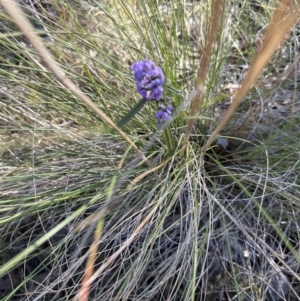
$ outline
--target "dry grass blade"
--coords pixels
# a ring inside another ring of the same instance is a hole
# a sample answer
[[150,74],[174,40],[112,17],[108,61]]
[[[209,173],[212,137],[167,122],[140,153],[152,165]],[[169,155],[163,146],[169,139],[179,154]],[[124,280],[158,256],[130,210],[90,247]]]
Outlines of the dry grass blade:
[[83,280],[82,282],[82,286],[79,292],[78,296],[78,300],[83,301],[88,301],[91,282],[89,281],[93,274],[94,269],[94,265],[96,258],[98,247],[99,242],[100,240],[103,227],[104,223],[104,215],[99,221],[96,229],[94,233],[94,240],[91,246],[89,251],[89,255]]
[[54,74],[61,83],[70,91],[75,95],[97,114],[102,120],[116,131],[128,144],[132,146],[135,150],[142,158],[145,163],[150,167],[151,165],[143,153],[139,149],[121,129],[100,109],[93,103],[91,99],[80,90],[65,74],[59,67],[56,62],[39,37],[34,33],[33,29],[19,7],[15,1],[10,1],[0,0],[1,4],[8,14],[14,21],[24,35],[30,42],[45,62],[49,68]]
[[[188,121],[187,126],[185,133],[185,138],[183,143],[184,147],[187,144],[192,131],[192,129],[196,119],[193,118],[198,112],[204,96],[205,94],[205,82],[209,68],[213,47],[215,40],[216,42],[217,35],[220,29],[220,26],[222,22],[225,5],[225,0],[220,1],[216,0],[213,1],[212,14],[208,25],[207,32],[207,36],[205,47],[204,46],[202,57],[198,71],[197,78],[197,82],[195,90],[192,92],[190,113],[190,117]],[[180,155],[180,157],[183,155],[184,149],[183,149]]]
[[243,98],[249,90],[258,76],[279,46],[287,37],[287,33],[296,23],[300,15],[300,8],[298,3],[293,8],[289,0],[284,0],[279,2],[278,6],[271,21],[263,42],[262,47],[259,51],[253,64],[242,83],[225,115],[206,143],[203,148],[203,154],[213,142],[232,116],[240,104]]
[[158,170],[164,166],[169,162],[170,158],[169,158],[157,166],[156,166],[153,168],[144,172],[131,181],[131,183],[127,186],[126,190],[131,191],[137,183],[141,181],[143,179],[150,174],[156,172],[154,171]]

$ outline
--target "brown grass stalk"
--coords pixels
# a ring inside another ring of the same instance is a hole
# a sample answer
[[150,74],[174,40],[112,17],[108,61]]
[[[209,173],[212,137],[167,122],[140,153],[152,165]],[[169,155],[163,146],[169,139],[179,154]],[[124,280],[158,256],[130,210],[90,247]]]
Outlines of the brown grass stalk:
[[210,20],[207,27],[206,34],[206,40],[198,70],[197,77],[197,81],[196,86],[194,90],[191,94],[191,99],[190,116],[187,125],[185,133],[185,137],[183,143],[184,148],[182,150],[179,157],[182,157],[186,145],[192,132],[193,126],[196,120],[195,116],[196,116],[199,110],[204,98],[205,94],[205,81],[208,73],[214,44],[217,38],[223,16],[224,11],[225,7],[225,0],[213,0]]
[[243,98],[254,84],[254,82],[263,69],[282,42],[287,38],[288,31],[291,30],[298,20],[300,15],[300,10],[299,1],[293,5],[292,5],[290,0],[280,0],[277,7],[264,38],[261,49],[259,50],[253,63],[242,83],[225,115],[206,143],[203,148],[203,153],[201,157],[202,159],[205,152],[213,142],[232,116],[240,104]]
[[82,286],[77,296],[74,300],[83,301],[88,301],[89,298],[90,288],[92,281],[89,280],[93,277],[92,276],[94,271],[94,265],[96,258],[96,257],[98,250],[98,244],[99,244],[103,228],[105,215],[98,221],[98,223],[94,233],[94,239],[89,251],[89,254],[83,279],[82,284]]

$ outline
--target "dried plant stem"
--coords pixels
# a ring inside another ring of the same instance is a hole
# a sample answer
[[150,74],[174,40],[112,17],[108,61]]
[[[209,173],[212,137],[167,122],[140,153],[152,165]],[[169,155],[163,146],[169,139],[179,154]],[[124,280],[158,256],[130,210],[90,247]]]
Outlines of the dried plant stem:
[[197,77],[197,81],[196,86],[190,97],[191,103],[190,113],[190,117],[188,121],[185,133],[185,137],[183,143],[183,148],[179,156],[182,157],[184,152],[185,147],[189,140],[196,118],[194,118],[197,114],[202,103],[205,95],[205,82],[209,68],[212,52],[213,46],[218,34],[223,16],[225,5],[225,0],[213,0],[212,9],[212,13],[209,24],[207,29],[206,42],[205,46],[203,50],[202,56],[199,67]]
[[126,134],[100,109],[93,103],[91,99],[82,92],[69,78],[65,76],[65,73],[61,70],[56,62],[39,37],[35,34],[33,29],[16,2],[13,0],[9,1],[5,0],[0,0],[1,5],[19,28],[24,35],[36,50],[44,61],[47,66],[54,74],[58,80],[60,82],[71,92],[76,96],[98,115],[104,123],[108,124],[111,127],[130,145],[134,148],[136,152],[140,155],[143,161],[150,167],[152,167],[150,163],[145,156]]
[[232,116],[240,104],[243,98],[252,86],[257,77],[271,58],[275,51],[287,37],[287,33],[295,24],[299,18],[300,14],[299,0],[296,5],[291,5],[289,0],[280,1],[272,19],[270,23],[261,48],[258,52],[252,66],[249,70],[234,98],[224,117],[212,134],[206,143],[203,148],[202,159],[205,152],[213,142]]
[[84,277],[82,282],[82,286],[78,294],[78,300],[83,301],[88,301],[91,283],[91,281],[89,281],[93,274],[96,257],[98,250],[98,246],[101,236],[104,223],[104,215],[98,222],[97,226],[94,233],[94,239],[89,251],[89,255],[86,266]]

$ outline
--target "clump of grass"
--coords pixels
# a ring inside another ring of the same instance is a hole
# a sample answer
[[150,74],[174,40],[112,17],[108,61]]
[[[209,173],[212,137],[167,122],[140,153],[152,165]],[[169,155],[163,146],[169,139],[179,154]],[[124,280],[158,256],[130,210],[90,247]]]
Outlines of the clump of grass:
[[[1,48],[4,53],[1,63],[1,179],[1,219],[0,292],[2,300],[98,300],[299,300],[299,182],[297,172],[299,168],[297,98],[295,86],[297,72],[290,83],[285,78],[273,78],[275,67],[295,65],[297,33],[278,49],[300,12],[297,5],[289,7],[289,1],[270,1],[256,4],[248,1],[183,2],[179,1],[141,1],[73,2],[61,1],[50,6],[26,6],[25,12],[35,23],[43,26],[39,32],[45,40],[41,43],[27,30],[27,40],[12,26],[12,22],[2,10],[3,24],[8,27],[1,41]],[[168,147],[165,137],[159,134],[152,106],[145,106],[120,129],[116,124],[133,108],[138,99],[130,69],[131,63],[149,58],[162,68],[166,78],[165,93],[177,109],[172,121],[162,129],[169,128],[175,147],[174,154],[167,156]],[[278,115],[273,101],[290,104],[286,111]],[[271,55],[276,49],[277,54],[272,60]],[[290,95],[288,100],[280,95]]]

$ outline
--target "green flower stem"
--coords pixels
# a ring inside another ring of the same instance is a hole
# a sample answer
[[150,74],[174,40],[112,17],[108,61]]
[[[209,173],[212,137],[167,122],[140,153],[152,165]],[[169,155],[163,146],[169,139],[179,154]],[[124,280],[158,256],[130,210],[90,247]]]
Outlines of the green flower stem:
[[145,99],[141,99],[120,121],[117,124],[118,127],[122,127],[138,113],[143,107],[147,102],[147,100]]

